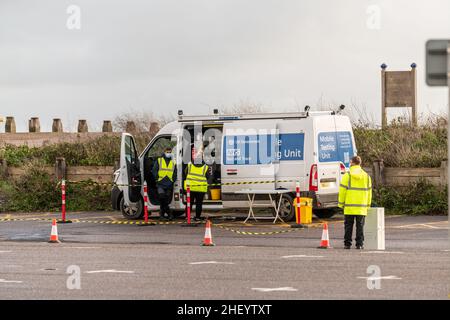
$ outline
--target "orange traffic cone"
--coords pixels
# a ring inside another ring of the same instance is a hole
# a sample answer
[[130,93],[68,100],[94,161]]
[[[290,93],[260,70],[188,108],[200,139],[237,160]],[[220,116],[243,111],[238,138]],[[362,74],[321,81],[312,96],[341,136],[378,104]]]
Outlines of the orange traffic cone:
[[214,246],[214,244],[212,240],[211,229],[211,223],[208,219],[206,223],[206,224],[204,240],[202,245],[205,246]]
[[329,239],[328,226],[326,222],[325,221],[323,229],[321,242],[319,247],[317,248],[324,249],[330,248],[330,243]]
[[53,219],[52,222],[51,236],[50,237],[49,243],[60,243],[60,241],[58,239],[57,226],[56,219]]

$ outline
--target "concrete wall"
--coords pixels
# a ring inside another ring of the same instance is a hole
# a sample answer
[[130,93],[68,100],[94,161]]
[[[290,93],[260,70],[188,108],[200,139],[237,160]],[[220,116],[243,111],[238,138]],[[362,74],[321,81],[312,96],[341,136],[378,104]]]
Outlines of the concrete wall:
[[0,146],[7,144],[15,145],[18,146],[23,145],[27,145],[30,147],[39,147],[51,144],[66,142],[72,143],[77,142],[82,142],[91,139],[106,135],[111,136],[120,136],[122,133],[114,132],[101,132],[79,133],[54,133],[47,132],[43,133],[0,133]]

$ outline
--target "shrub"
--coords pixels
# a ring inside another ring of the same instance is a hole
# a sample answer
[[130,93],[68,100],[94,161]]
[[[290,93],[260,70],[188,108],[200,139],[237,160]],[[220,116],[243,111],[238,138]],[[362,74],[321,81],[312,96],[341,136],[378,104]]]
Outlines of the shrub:
[[365,163],[369,163],[379,159],[383,159],[386,167],[439,167],[442,161],[447,159],[447,130],[445,118],[434,118],[430,117],[423,125],[415,127],[401,121],[398,121],[387,127],[382,129],[372,129],[369,124],[359,123],[353,126],[355,140],[359,155],[362,156]]
[[[41,211],[57,211],[61,210],[61,191],[60,186],[51,175],[46,172],[41,162],[33,161],[26,166],[24,174],[20,178],[15,181],[4,181],[0,182],[0,212],[9,211],[22,211],[26,212]],[[102,185],[93,185],[87,181],[89,183],[68,184],[66,188],[67,198],[67,210],[76,211],[111,210],[110,195],[110,187]]]
[[373,205],[378,206],[385,207],[388,213],[393,214],[403,214],[418,215],[423,214],[428,215],[447,214],[448,210],[448,202],[447,197],[448,187],[443,188],[437,187],[424,180],[420,180],[408,186],[400,187],[384,187],[374,191],[373,196]]

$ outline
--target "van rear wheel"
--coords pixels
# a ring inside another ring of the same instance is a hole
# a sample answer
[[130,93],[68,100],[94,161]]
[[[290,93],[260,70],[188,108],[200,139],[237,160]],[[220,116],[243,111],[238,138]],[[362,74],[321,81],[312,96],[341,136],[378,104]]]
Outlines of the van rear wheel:
[[142,218],[144,214],[143,205],[143,201],[141,197],[138,202],[129,204],[125,204],[125,200],[123,196],[120,202],[120,209],[122,213],[122,214],[126,219],[135,220]]
[[[280,207],[279,216],[286,222],[290,221],[295,220],[295,210],[293,202],[293,197],[289,194],[283,194]],[[272,213],[275,217],[275,210],[272,210]]]

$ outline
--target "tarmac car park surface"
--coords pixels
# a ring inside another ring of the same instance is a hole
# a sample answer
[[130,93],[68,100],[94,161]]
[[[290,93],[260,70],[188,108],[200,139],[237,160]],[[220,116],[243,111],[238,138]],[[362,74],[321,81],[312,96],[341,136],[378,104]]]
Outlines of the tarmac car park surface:
[[[307,229],[291,229],[288,224],[273,224],[269,221],[258,221],[243,225],[242,221],[246,213],[224,215],[210,214],[213,222],[212,235],[215,247],[201,247],[205,231],[204,224],[191,228],[184,228],[182,219],[167,224],[152,216],[150,220],[158,224],[144,227],[133,224],[121,224],[126,222],[118,212],[82,212],[67,214],[72,224],[58,224],[60,244],[48,244],[52,218],[61,218],[58,214],[47,213],[25,214],[0,214],[0,299],[254,299],[447,299],[450,292],[448,275],[449,257],[447,216],[386,216],[386,251],[344,250],[342,215],[328,220],[331,249],[318,250],[322,232],[322,221],[317,220]],[[75,265],[80,268],[81,289],[67,289],[68,267]],[[368,289],[368,278],[373,266],[379,267],[380,289]]]

